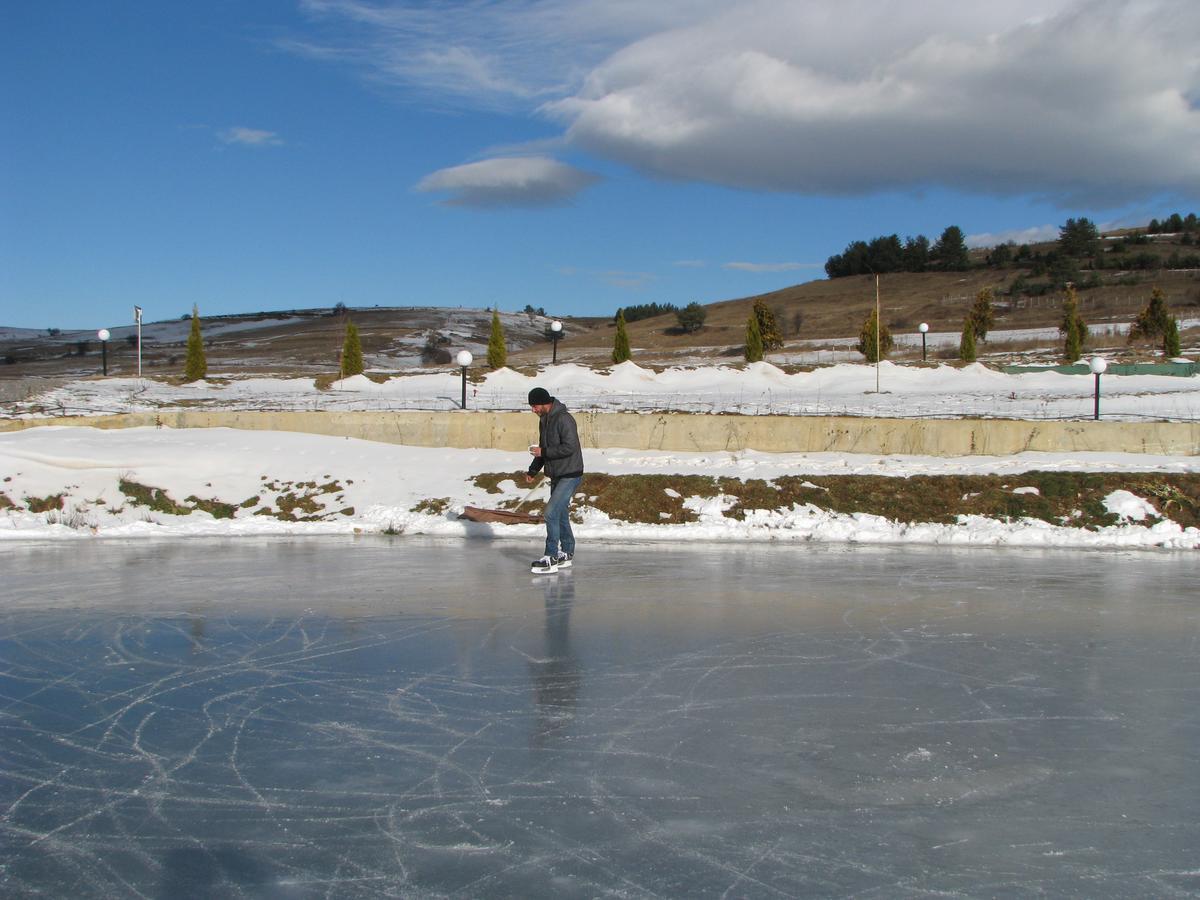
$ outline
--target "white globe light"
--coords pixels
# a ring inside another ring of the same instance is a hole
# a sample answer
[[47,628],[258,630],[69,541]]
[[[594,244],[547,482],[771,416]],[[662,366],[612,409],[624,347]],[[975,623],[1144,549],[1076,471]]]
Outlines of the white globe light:
[[926,333],[929,329],[929,325],[923,322],[918,325],[920,333]]
[[457,364],[461,367],[466,367],[470,365],[473,359],[472,354],[466,350],[461,350],[456,357]]
[[1094,374],[1101,374],[1106,371],[1107,365],[1106,360],[1100,357],[1094,357],[1090,360],[1089,365],[1090,371]]
[[110,337],[110,333],[108,329],[100,329],[97,334],[100,341],[104,342],[108,341]]
[[561,331],[563,327],[562,323],[559,321],[552,322],[550,327],[552,331],[557,333]]

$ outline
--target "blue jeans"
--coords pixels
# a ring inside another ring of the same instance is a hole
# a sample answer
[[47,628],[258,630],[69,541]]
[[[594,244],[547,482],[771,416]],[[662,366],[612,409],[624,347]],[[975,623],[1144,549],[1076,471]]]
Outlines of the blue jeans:
[[570,522],[569,513],[571,500],[581,482],[581,477],[553,479],[551,494],[544,511],[546,530],[545,554],[553,558],[559,551],[573,555],[575,551],[575,541]]

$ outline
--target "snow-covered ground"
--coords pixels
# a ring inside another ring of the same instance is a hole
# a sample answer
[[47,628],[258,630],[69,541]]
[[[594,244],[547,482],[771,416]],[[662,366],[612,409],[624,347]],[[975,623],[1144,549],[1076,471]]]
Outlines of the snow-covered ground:
[[[249,331],[261,330],[281,325],[303,321],[312,317],[281,313],[251,318],[223,319],[204,320],[204,334],[206,338],[216,338]],[[0,327],[0,341],[49,341],[62,344],[70,344],[80,340],[96,341],[98,330],[61,330],[51,335],[46,330]],[[144,343],[178,343],[186,340],[190,330],[190,316],[179,320],[163,321],[143,324],[141,332]],[[127,339],[139,332],[135,324],[109,327],[110,339],[114,342]]]
[[[540,527],[479,525],[456,518],[464,505],[492,506],[527,495],[518,477],[529,457],[503,451],[414,448],[314,435],[229,430],[128,429],[116,431],[48,426],[0,435],[0,490],[13,505],[0,513],[0,540],[108,536],[357,533],[388,531],[442,535],[512,537],[536,543]],[[469,407],[522,410],[529,387],[542,384],[574,409],[636,410],[685,409],[712,412],[918,416],[988,415],[1021,418],[1092,418],[1093,378],[1052,373],[1004,375],[980,366],[934,368],[846,365],[793,375],[767,364],[654,371],[626,363],[603,372],[562,364],[530,377],[505,368],[469,385]],[[1200,531],[1166,522],[1142,524],[1153,503],[1119,490],[1109,497],[1110,510],[1124,517],[1124,524],[1096,531],[1053,526],[1039,521],[1010,522],[965,518],[953,525],[904,525],[868,515],[838,515],[811,508],[763,510],[739,520],[724,517],[722,499],[688,501],[701,520],[683,525],[642,525],[614,521],[587,504],[586,483],[578,503],[581,541],[634,540],[901,542],[965,545],[1200,548]],[[247,409],[450,409],[458,406],[461,384],[456,371],[396,377],[381,385],[359,376],[321,392],[310,379],[240,379],[174,387],[151,380],[99,379],[72,383],[10,411],[10,415],[39,416],[34,406],[76,414],[158,409],[181,405]],[[1131,454],[1021,454],[1011,457],[942,458],[832,454],[696,453],[609,450],[587,452],[586,465],[593,472],[715,475],[769,480],[783,475],[1000,473],[1013,476],[1012,490],[1022,491],[1019,474],[1030,470],[1200,472],[1200,458]],[[1200,377],[1102,376],[1103,418],[1195,420],[1200,416]],[[132,504],[118,486],[121,479],[163,489],[178,503],[216,500],[236,506],[233,518],[215,518],[205,511],[175,516]],[[322,521],[286,522],[255,511],[279,505],[280,498],[307,503]],[[513,471],[503,496],[489,495],[470,483],[477,473]],[[27,499],[66,493],[64,509],[32,513]],[[423,500],[447,499],[445,509],[413,511]]]
[[[487,507],[530,496],[519,474],[528,464],[528,455],[502,451],[406,447],[338,437],[218,428],[181,430],[146,428],[112,430],[50,426],[0,435],[0,466],[8,473],[0,487],[13,501],[68,493],[64,510],[34,513],[19,504],[0,515],[0,539],[216,535],[330,534],[393,532],[439,535],[516,537],[534,541],[541,533],[540,525],[485,526],[457,518],[464,505]],[[1150,501],[1118,490],[1109,498],[1109,508],[1125,518],[1125,524],[1095,531],[1052,526],[1040,521],[1007,522],[965,517],[953,525],[904,525],[875,516],[834,514],[811,507],[760,511],[742,520],[725,518],[723,498],[693,499],[684,503],[700,515],[698,522],[665,526],[617,522],[587,505],[586,480],[576,506],[582,513],[579,540],[912,542],[924,544],[1200,548],[1200,531],[1163,522],[1150,526],[1138,523],[1157,512]],[[690,453],[612,450],[586,452],[588,471],[615,474],[695,474],[766,479],[787,475],[820,475],[1011,474],[1013,491],[1021,492],[1020,473],[1035,470],[1145,472],[1200,472],[1200,457],[1168,457],[1139,454],[1021,454],[1010,457],[941,458],[834,454]],[[165,490],[176,503],[218,500],[238,507],[234,518],[215,518],[204,510],[175,516],[135,505],[117,486],[122,479]],[[264,507],[279,508],[289,495],[326,519],[312,522],[289,522],[255,512]],[[512,471],[500,497],[473,486],[472,479],[479,473]],[[415,511],[423,499],[448,499],[445,510]]]
[[[739,366],[675,366],[659,371],[628,362],[600,370],[573,364],[549,366],[532,376],[508,368],[469,377],[467,402],[470,409],[524,410],[527,392],[534,384],[544,386],[576,410],[679,411],[757,415],[845,415],[891,417],[987,417],[1031,420],[1092,418],[1095,383],[1090,375],[1064,375],[1053,371],[1006,374],[976,363],[968,366],[904,366],[885,361],[878,366],[844,363],[791,374],[768,362]],[[82,379],[3,407],[8,416],[37,417],[151,411],[180,406],[229,409],[358,410],[457,409],[461,402],[461,370],[403,372],[380,383],[359,375],[319,391],[312,378],[219,377],[180,386],[147,378]],[[1106,420],[1200,420],[1200,378],[1159,375],[1106,375],[1101,378],[1102,414]]]

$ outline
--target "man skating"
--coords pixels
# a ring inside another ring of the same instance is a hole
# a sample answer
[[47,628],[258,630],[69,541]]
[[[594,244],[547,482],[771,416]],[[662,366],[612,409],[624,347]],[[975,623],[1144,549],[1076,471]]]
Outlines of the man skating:
[[539,418],[539,443],[529,448],[533,458],[526,475],[526,482],[530,484],[541,470],[551,481],[551,494],[544,511],[546,530],[545,555],[531,564],[531,571],[535,573],[550,573],[572,565],[576,545],[569,516],[571,501],[581,481],[583,473],[582,453],[576,422],[561,402],[554,398],[544,388],[536,387],[528,394],[529,405]]

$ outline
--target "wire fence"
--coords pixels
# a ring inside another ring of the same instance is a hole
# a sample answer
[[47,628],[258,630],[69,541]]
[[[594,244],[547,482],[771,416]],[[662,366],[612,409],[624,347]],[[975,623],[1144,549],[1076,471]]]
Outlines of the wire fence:
[[[859,396],[824,396],[789,392],[665,392],[646,394],[578,391],[562,398],[574,413],[606,413],[837,417],[907,419],[1004,419],[1034,421],[1081,421],[1095,419],[1095,392],[1059,395],[1023,394],[1016,391],[974,392],[967,394],[908,394],[886,390],[864,392]],[[461,396],[449,391],[443,396],[391,394],[384,396],[339,396],[329,393],[259,397],[206,396],[184,401],[133,394],[120,398],[109,396],[82,397],[68,389],[0,403],[0,418],[45,419],[118,415],[128,413],[169,413],[182,410],[289,412],[444,412],[461,410]],[[1200,389],[1151,394],[1105,391],[1113,380],[1104,379],[1100,400],[1101,418],[1110,421],[1200,422]],[[523,393],[479,391],[468,394],[466,411],[529,413]]]

